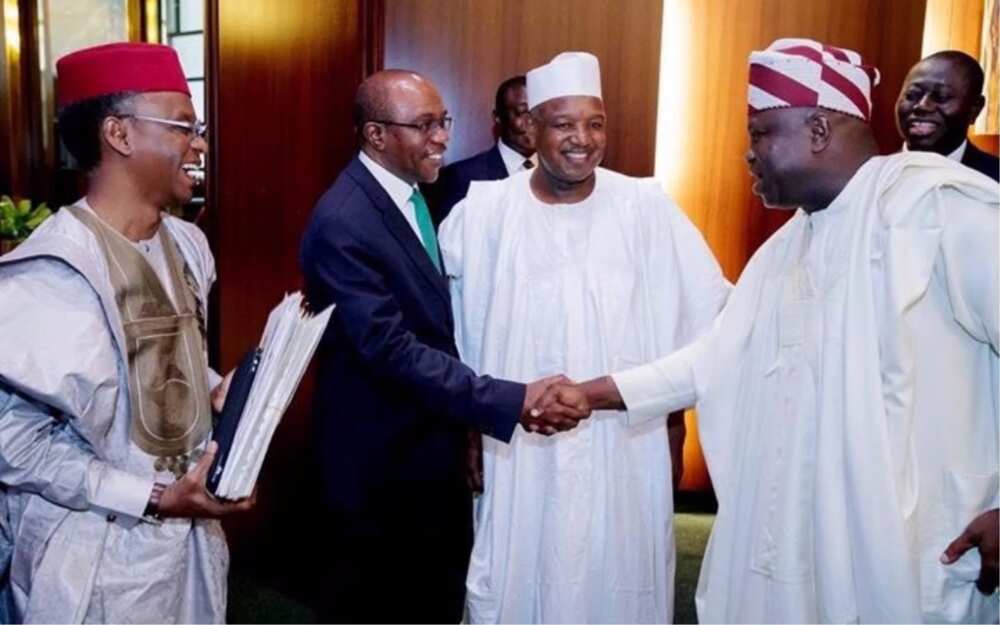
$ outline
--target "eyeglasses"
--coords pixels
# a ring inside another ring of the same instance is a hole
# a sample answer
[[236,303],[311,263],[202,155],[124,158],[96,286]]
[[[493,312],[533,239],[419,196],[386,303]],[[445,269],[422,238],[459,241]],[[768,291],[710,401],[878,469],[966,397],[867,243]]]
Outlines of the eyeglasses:
[[431,119],[418,123],[405,123],[387,120],[368,120],[371,122],[380,124],[410,128],[417,130],[423,134],[428,135],[438,129],[449,131],[452,125],[453,118],[446,116],[436,119]]
[[200,120],[192,122],[159,118],[150,116],[126,114],[117,116],[123,118],[133,118],[139,120],[147,121],[184,130],[186,135],[193,140],[195,136],[205,138],[207,131],[207,123]]

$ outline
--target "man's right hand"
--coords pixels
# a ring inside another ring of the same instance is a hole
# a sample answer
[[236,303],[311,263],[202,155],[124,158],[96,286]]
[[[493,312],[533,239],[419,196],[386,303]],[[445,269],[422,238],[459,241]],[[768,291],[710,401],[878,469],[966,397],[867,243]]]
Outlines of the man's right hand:
[[538,380],[528,384],[520,421],[526,431],[549,435],[572,429],[582,420],[590,416],[591,410],[584,395],[574,392],[575,387],[570,379],[562,375],[557,375]]
[[158,506],[159,517],[200,518],[215,518],[236,512],[250,510],[256,504],[256,488],[250,497],[239,501],[225,502],[217,499],[206,489],[206,480],[217,450],[217,443],[212,440],[194,468],[177,481],[167,487],[163,493]]

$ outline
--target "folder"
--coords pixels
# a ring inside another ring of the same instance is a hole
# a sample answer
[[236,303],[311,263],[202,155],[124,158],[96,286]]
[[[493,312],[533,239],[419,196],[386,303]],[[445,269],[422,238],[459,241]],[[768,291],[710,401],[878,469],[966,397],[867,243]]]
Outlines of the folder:
[[324,332],[333,310],[333,305],[314,315],[305,311],[303,294],[297,292],[286,297],[270,314],[259,346],[244,356],[231,382],[224,406],[213,435],[219,446],[216,458],[210,470],[206,487],[220,499],[234,500],[248,497],[253,491],[273,435],[298,386]]

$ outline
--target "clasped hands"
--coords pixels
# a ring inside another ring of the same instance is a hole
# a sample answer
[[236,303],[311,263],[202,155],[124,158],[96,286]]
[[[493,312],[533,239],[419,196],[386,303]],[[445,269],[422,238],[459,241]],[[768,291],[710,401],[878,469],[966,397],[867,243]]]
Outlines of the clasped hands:
[[534,381],[528,384],[521,416],[520,423],[527,431],[548,436],[558,432],[570,430],[577,426],[580,421],[590,416],[591,408],[586,396],[573,381],[563,375],[556,375]]

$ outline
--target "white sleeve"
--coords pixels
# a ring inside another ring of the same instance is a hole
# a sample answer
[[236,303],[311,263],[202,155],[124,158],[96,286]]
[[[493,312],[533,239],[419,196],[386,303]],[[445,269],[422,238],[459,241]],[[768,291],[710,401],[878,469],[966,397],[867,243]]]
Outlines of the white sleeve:
[[463,199],[453,207],[439,227],[438,239],[441,255],[444,262],[446,272],[449,279],[459,279],[463,274],[464,229],[466,208],[467,201]]
[[83,438],[73,431],[69,423],[50,414],[51,409],[0,385],[0,482],[9,487],[37,494],[55,504],[77,510],[94,509],[126,515],[135,519],[142,517],[153,487],[153,481],[115,468],[97,457]]
[[955,320],[974,338],[990,345],[995,354],[998,350],[998,288],[1000,277],[997,243],[1000,239],[1000,213],[996,205],[980,202],[952,189],[944,188],[942,200],[947,216],[942,237],[942,258],[947,279],[947,285]]
[[[211,367],[207,367],[208,390],[211,392],[213,390],[223,381],[224,377],[221,375]],[[207,352],[205,355],[206,362],[207,360]]]
[[113,409],[118,387],[118,362],[98,298],[83,278],[60,260],[36,259],[0,268],[0,360],[0,483],[39,495],[59,505],[78,510],[97,508],[141,518],[154,481],[124,472],[99,458],[84,434],[88,430],[79,420],[100,405]]
[[626,406],[626,423],[633,425],[655,418],[660,418],[667,413],[695,405],[698,400],[697,383],[695,372],[698,363],[710,354],[719,326],[718,318],[716,325],[694,342],[684,348],[651,363],[611,375]]
[[464,229],[466,206],[466,201],[462,200],[454,206],[440,226],[438,238],[440,250],[447,276],[452,303],[453,316],[455,323],[455,340],[459,355],[463,362],[467,362],[468,357],[467,350],[464,344],[466,333],[464,329],[464,306],[462,293],[464,269],[463,265],[464,235]]
[[710,329],[726,303],[732,286],[724,276],[718,262],[701,233],[685,213],[668,198],[671,209],[671,231],[678,257],[679,277],[682,299],[679,345],[687,345]]

